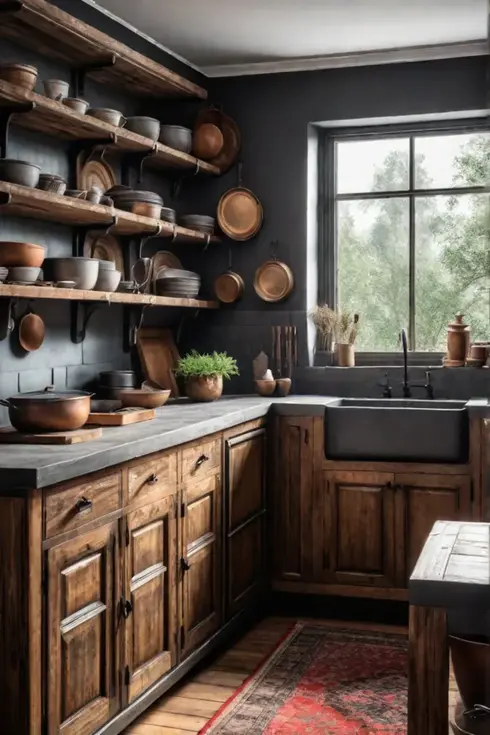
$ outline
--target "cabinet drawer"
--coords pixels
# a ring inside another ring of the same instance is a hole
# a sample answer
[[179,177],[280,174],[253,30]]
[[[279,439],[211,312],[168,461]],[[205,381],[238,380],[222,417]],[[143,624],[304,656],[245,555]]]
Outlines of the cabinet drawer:
[[192,446],[182,451],[182,481],[185,483],[191,480],[194,481],[219,473],[221,464],[221,440],[218,438]]
[[128,503],[134,505],[165,497],[176,492],[177,478],[176,452],[172,452],[144,459],[131,465],[128,470]]
[[59,534],[64,533],[119,509],[122,505],[121,480],[121,471],[110,473],[83,482],[46,491],[44,497],[45,537],[50,538]]

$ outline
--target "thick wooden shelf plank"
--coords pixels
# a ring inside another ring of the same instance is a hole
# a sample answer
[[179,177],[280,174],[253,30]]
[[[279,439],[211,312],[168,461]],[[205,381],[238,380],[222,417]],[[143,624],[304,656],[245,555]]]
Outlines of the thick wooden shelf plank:
[[[54,222],[71,226],[100,226],[110,222],[113,217],[117,217],[117,223],[110,229],[114,235],[152,235],[160,227],[159,237],[174,237],[177,243],[208,243],[208,235],[163,221],[134,214],[106,206],[92,204],[83,200],[62,196],[39,190],[0,181],[0,194],[10,195],[10,202],[0,206],[0,213]],[[213,236],[210,242],[219,242],[219,239]]]
[[[147,152],[152,154],[147,164],[157,168],[175,168],[193,171],[198,167],[200,172],[215,175],[220,173],[219,168],[188,154],[178,151],[160,143],[155,144],[152,140],[122,128],[111,125],[88,115],[78,113],[59,102],[0,80],[0,102],[5,103],[20,104],[31,102],[35,104],[35,108],[30,112],[16,115],[13,120],[19,126],[54,136],[70,140],[106,140],[110,138],[114,141],[110,148],[117,152]],[[0,26],[3,19],[0,13]]]
[[116,58],[115,65],[102,70],[89,72],[98,81],[131,89],[131,93],[146,96],[170,96],[207,98],[206,90],[117,41],[106,34],[66,13],[45,0],[0,0],[0,35],[30,48],[36,48],[38,53],[77,66],[96,63],[115,54]]
[[210,300],[204,300],[189,298],[182,298],[159,296],[150,294],[112,293],[71,289],[63,289],[47,286],[30,286],[0,284],[0,297],[35,299],[43,299],[77,301],[106,302],[110,304],[126,304],[156,306],[163,306],[181,308],[214,309],[220,308],[218,302]]

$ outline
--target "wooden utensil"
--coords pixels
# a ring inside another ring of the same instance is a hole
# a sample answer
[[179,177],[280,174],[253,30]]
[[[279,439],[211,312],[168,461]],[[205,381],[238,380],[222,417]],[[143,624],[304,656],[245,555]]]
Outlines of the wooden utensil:
[[124,259],[121,247],[117,238],[110,234],[96,235],[98,234],[88,232],[84,242],[83,251],[84,257],[89,257],[97,259],[110,261],[115,263],[115,267],[117,271],[121,272],[124,281]]
[[154,409],[129,408],[125,408],[112,412],[91,412],[85,425],[112,426],[124,426],[146,421],[153,420],[156,414]]
[[18,332],[19,343],[26,352],[37,351],[43,343],[45,336],[45,325],[43,319],[38,315],[32,312],[29,312],[22,317],[19,323]]
[[294,286],[294,278],[291,269],[284,263],[275,259],[271,259],[262,264],[256,271],[254,281],[254,288],[258,296],[263,300],[270,303],[276,303],[286,299],[292,291]]
[[175,397],[180,395],[175,376],[174,371],[180,358],[171,330],[167,328],[153,328],[143,327],[138,330],[137,337],[137,347],[143,371],[147,380],[157,383],[165,389],[171,389],[171,396]]
[[95,427],[88,429],[83,428],[73,431],[43,433],[41,434],[24,434],[8,427],[2,427],[0,430],[0,443],[5,444],[24,444],[67,445],[76,444],[100,438],[102,435],[102,429]]

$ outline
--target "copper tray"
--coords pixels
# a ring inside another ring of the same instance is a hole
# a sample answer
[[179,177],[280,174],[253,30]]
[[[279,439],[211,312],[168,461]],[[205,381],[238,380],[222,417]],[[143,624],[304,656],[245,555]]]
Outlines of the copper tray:
[[221,230],[228,238],[238,241],[245,241],[255,236],[260,229],[263,221],[263,211],[261,203],[252,191],[243,187],[239,186],[228,191],[222,196],[218,204],[217,215],[217,220]]
[[271,259],[263,263],[256,271],[254,281],[254,288],[257,294],[262,300],[272,303],[281,301],[287,298],[293,290],[294,284],[294,277],[290,267],[281,261],[275,259]]

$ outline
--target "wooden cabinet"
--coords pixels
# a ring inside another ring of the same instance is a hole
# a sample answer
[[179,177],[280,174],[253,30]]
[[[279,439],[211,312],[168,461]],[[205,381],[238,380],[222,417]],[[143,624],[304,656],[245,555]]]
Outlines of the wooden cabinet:
[[118,550],[118,523],[113,522],[50,549],[47,554],[47,587],[48,591],[47,616],[47,735],[91,735],[119,709],[118,673],[119,669],[119,633],[116,612],[116,601],[120,596]]
[[397,570],[397,561],[400,557],[400,541],[395,531],[400,525],[403,510],[401,499],[396,493],[393,474],[380,472],[346,471],[326,471],[324,475],[323,504],[316,511],[322,525],[321,533],[315,535],[315,577],[320,580],[329,581],[336,584],[365,585],[380,587],[396,586]]
[[177,548],[176,541],[176,495],[170,495],[152,504],[143,507],[128,514],[126,530],[125,576],[124,593],[121,599],[121,613],[125,621],[125,683],[127,687],[126,702],[130,702],[161,677],[176,663],[175,639],[177,606],[176,573]]
[[311,524],[315,491],[316,471],[314,420],[309,417],[276,417],[274,425],[274,480],[272,517],[274,566],[274,580],[305,581],[311,577],[312,565],[312,543]]
[[262,593],[268,574],[268,563],[266,551],[266,428],[260,428],[225,439],[225,502],[226,586],[225,595],[226,617],[230,617],[246,607]]
[[468,476],[429,474],[397,473],[395,477],[396,485],[403,494],[405,506],[405,542],[406,580],[407,584],[417,560],[436,520],[471,520],[471,482]]
[[182,518],[182,556],[180,562],[180,574],[182,598],[181,646],[182,655],[186,656],[220,627],[222,618],[222,608],[221,505],[221,474],[212,474],[198,482],[187,481],[183,491]]

